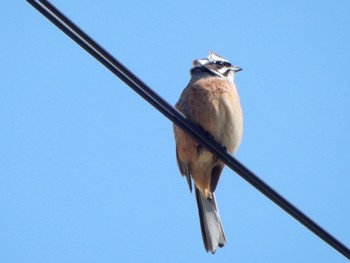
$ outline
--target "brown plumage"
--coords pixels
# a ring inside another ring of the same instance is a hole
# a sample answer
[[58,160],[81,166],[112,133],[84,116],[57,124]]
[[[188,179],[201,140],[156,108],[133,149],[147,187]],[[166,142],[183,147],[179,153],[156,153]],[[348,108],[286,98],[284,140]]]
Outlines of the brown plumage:
[[[240,70],[240,68],[232,66],[228,61],[211,52],[208,59],[195,60],[191,73],[192,77],[189,83],[182,93],[175,107],[180,111],[190,120],[194,123],[198,125],[231,153],[236,151],[241,141],[243,129],[243,120],[239,97],[235,86],[233,82],[234,73]],[[195,141],[181,129],[174,125],[174,130],[176,142],[176,151],[177,161],[182,175],[186,176],[190,189],[192,189],[191,178],[193,179],[195,187],[195,192],[198,208],[203,239],[206,250],[214,253],[217,247],[223,246],[226,242],[226,240],[216,202],[214,192],[217,186],[224,164],[208,151]],[[222,60],[226,63],[223,66]]]

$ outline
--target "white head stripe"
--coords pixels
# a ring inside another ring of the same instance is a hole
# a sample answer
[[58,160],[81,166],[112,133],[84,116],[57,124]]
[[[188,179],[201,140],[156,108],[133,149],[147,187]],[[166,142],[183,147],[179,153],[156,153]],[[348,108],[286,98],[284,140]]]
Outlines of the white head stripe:
[[229,62],[229,61],[223,58],[211,51],[209,51],[209,54],[208,58],[209,62],[222,61]]

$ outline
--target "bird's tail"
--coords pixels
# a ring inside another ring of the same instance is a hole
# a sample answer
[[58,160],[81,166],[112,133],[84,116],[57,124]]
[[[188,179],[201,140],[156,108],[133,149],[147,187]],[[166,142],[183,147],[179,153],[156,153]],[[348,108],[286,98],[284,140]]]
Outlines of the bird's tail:
[[195,192],[198,209],[200,221],[202,235],[205,248],[207,252],[209,251],[214,254],[217,248],[225,246],[226,240],[222,225],[221,220],[217,206],[214,193],[212,193],[212,197],[206,198],[196,186],[195,188]]

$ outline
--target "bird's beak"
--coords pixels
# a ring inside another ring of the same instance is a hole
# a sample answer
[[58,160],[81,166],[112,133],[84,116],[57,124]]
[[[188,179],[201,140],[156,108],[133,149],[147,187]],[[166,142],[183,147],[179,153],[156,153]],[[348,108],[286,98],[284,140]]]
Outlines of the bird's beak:
[[243,69],[237,66],[233,66],[232,65],[231,70],[235,72],[235,73],[240,71],[243,70]]

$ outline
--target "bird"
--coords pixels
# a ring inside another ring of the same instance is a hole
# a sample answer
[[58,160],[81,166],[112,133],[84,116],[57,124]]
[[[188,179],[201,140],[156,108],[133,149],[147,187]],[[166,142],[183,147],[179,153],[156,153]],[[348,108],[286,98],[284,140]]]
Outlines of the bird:
[[[234,81],[235,74],[243,69],[233,65],[227,60],[213,52],[209,51],[208,57],[194,60],[190,71],[191,77],[189,82],[185,89],[183,90],[179,99],[175,106],[186,118],[206,132],[210,137],[223,146],[226,151],[232,154],[236,152],[241,142],[243,133],[243,115],[239,96]],[[176,148],[176,157],[178,166],[181,174],[186,177],[190,191],[192,192],[192,180],[193,180],[203,242],[206,251],[214,254],[218,247],[223,247],[226,243],[226,239],[215,196],[215,191],[222,171],[225,164],[180,128],[174,124],[174,132]]]

